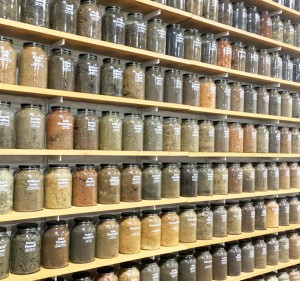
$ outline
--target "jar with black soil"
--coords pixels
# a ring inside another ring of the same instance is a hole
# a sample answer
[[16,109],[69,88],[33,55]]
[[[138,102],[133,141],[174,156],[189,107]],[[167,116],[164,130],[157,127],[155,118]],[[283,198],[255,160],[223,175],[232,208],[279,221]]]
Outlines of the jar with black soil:
[[201,61],[201,35],[197,29],[186,29],[184,33],[184,58],[186,59],[198,61]]
[[100,70],[100,95],[117,96],[122,96],[123,80],[123,70],[120,64],[120,60],[112,58],[105,58],[104,60],[103,58],[103,63]]
[[119,116],[119,112],[108,111],[104,111],[102,116],[99,120],[99,149],[102,150],[121,150],[122,144],[122,122]]
[[213,176],[213,194],[220,195],[224,195],[228,194],[228,170],[226,166],[226,164],[218,164],[214,167]]
[[281,21],[281,17],[278,15],[272,17],[272,39],[276,40],[277,41],[283,42],[283,22]]
[[270,234],[265,236],[265,240],[267,245],[267,265],[275,266],[276,265],[279,263],[279,243],[277,239],[275,234]]
[[195,253],[191,250],[187,250],[185,251],[179,252],[178,258],[177,259],[179,268],[178,269],[178,279],[184,281],[196,281],[196,259],[193,254]]
[[238,1],[240,2],[235,2],[233,5],[233,27],[243,30],[247,30],[247,10],[244,5],[244,2],[242,2]]
[[147,50],[162,54],[165,54],[166,50],[166,29],[161,19],[151,19],[148,21],[147,28],[147,37],[146,48]]
[[138,202],[142,200],[142,172],[138,164],[125,164],[124,167],[121,172],[121,184],[120,197],[122,202]]
[[160,281],[179,281],[178,276],[178,263],[176,260],[176,255],[172,254],[166,254],[160,256],[159,264],[160,268]]
[[96,226],[96,257],[102,259],[107,259],[116,257],[119,253],[119,224],[115,215],[100,215],[99,220]]
[[146,22],[144,18],[144,15],[140,13],[129,13],[125,24],[125,45],[128,46],[142,49],[146,49],[146,39],[147,27]]
[[279,130],[278,127],[272,126],[269,129],[269,153],[280,153],[280,145],[281,135]]
[[[16,84],[17,59],[17,53],[14,47],[13,46],[13,40],[9,38],[1,36],[0,37],[0,57],[1,61],[0,70],[0,83],[11,84]],[[1,9],[2,2],[0,5],[0,11]],[[0,16],[1,18],[1,13]]]
[[292,230],[287,232],[287,236],[289,240],[289,259],[296,260],[300,258],[300,237],[297,232],[296,230]]
[[279,165],[279,189],[290,189],[290,169],[287,164],[287,163],[284,162]]
[[233,25],[233,6],[232,1],[228,0],[219,0],[218,18],[218,22],[224,24],[231,26]]
[[179,70],[171,69],[165,71],[164,82],[164,96],[163,101],[166,102],[182,104],[183,88],[183,82],[181,74]]
[[233,82],[231,85],[231,95],[230,110],[244,112],[244,90],[240,82]]
[[242,42],[236,42],[232,44],[232,63],[231,65],[232,69],[233,69],[241,71],[246,71],[246,51]]
[[196,251],[196,276],[197,276],[196,280],[211,281],[212,281],[212,256],[209,251],[209,248],[207,247],[203,247],[201,248],[197,248]]
[[286,235],[286,232],[281,232],[279,233],[278,234],[277,239],[279,243],[279,262],[280,262],[284,263],[289,261],[289,244],[290,246],[289,240]]
[[267,129],[265,125],[260,125],[256,128],[257,134],[257,153],[268,153],[269,151],[269,132]]
[[160,248],[161,240],[161,220],[158,214],[159,214],[159,210],[144,210],[142,213],[143,215],[141,219],[141,249],[146,250],[155,250]]
[[99,94],[100,92],[100,64],[97,60],[97,56],[96,55],[88,54],[80,54],[79,59],[76,64],[75,87],[75,91],[78,92],[88,93],[95,94]]
[[212,251],[212,263],[213,267],[212,274],[213,280],[223,280],[227,279],[227,263],[228,265],[227,257],[227,253],[225,249],[224,248],[224,244],[219,244],[221,245],[213,245],[212,248],[211,253]]
[[197,195],[200,196],[208,196],[213,195],[213,172],[212,165],[210,164],[200,164],[198,168],[198,190]]
[[138,99],[145,99],[145,73],[142,67],[142,63],[133,62],[129,62],[131,63],[126,63],[125,68],[123,75],[123,89],[122,93],[124,97]]
[[242,217],[242,232],[254,232],[255,230],[255,208],[252,203],[250,199],[246,199],[241,201]]
[[290,117],[292,117],[292,97],[289,92],[290,91],[283,91],[281,94],[281,116]]
[[49,26],[49,7],[50,1],[44,0],[24,0],[19,2],[21,2],[21,20],[22,22],[34,25],[48,28]]
[[[19,85],[43,88],[47,88],[47,81],[48,73],[47,75],[48,67],[48,61],[46,52],[44,50],[44,45],[37,43],[31,42],[27,42],[23,44],[23,48],[19,55],[19,65],[18,63],[19,69],[19,78],[18,76]],[[40,3],[36,0],[24,0],[23,3],[28,2],[33,2]],[[47,0],[42,0],[43,3]]]
[[256,153],[257,151],[257,131],[253,124],[245,124],[243,128],[244,141],[243,142],[243,152],[246,153]]
[[40,270],[41,260],[41,236],[36,223],[22,223],[17,225],[17,228],[14,232],[11,237],[10,270],[11,274],[18,274],[22,275],[35,273]]
[[[11,108],[11,104],[10,102],[0,101],[0,148],[3,149],[7,149],[14,148],[15,142],[15,115]],[[24,135],[23,138],[25,137]]]
[[183,77],[183,92],[182,103],[188,105],[195,106],[199,106],[199,97],[200,85],[200,81],[198,75],[194,74],[184,74]]
[[180,195],[180,171],[176,163],[170,163],[166,164],[162,170],[162,197],[165,198],[178,198]]
[[295,30],[294,27],[289,19],[283,21],[283,42],[290,45],[294,45],[295,34]]
[[[164,87],[164,75],[162,71],[161,72],[161,67],[157,66],[149,66],[145,68],[145,100],[163,101]],[[197,92],[197,96],[198,98],[198,94]]]
[[226,121],[219,121],[215,126],[215,142],[214,151],[217,152],[229,152],[229,129]]
[[[215,38],[214,39],[214,34],[209,33],[202,35],[202,40],[201,57],[201,61],[205,63],[216,65],[217,63],[217,42]],[[218,1],[213,0],[216,2]]]
[[265,242],[263,237],[254,237],[252,241],[254,248],[254,268],[257,269],[263,269],[267,267],[267,246]]
[[182,119],[181,134],[181,151],[198,152],[199,150],[199,128],[198,123],[196,119]]
[[293,79],[293,62],[290,57],[289,55],[283,55],[282,58],[282,79],[285,80],[292,81]]
[[228,261],[227,272],[228,276],[239,276],[241,273],[241,250],[237,242],[233,241],[235,242],[230,242],[226,244],[226,248]]
[[250,84],[252,85],[247,85],[243,87],[244,89],[244,111],[247,112],[253,113],[257,113],[257,92],[254,87],[254,85]]
[[[62,220],[58,221],[54,220],[50,220],[45,224],[47,225],[42,235],[42,242],[41,263],[44,268],[49,269],[55,269],[65,267],[69,264],[69,253],[70,233],[66,223],[66,221]],[[83,251],[86,249],[81,249],[79,250]]]
[[278,228],[279,224],[279,206],[276,201],[275,198],[271,197],[269,197],[265,199],[266,209],[266,218],[267,228]]
[[161,232],[161,246],[168,247],[173,247],[178,245],[179,243],[179,231],[180,233],[179,226],[180,220],[178,215],[177,214],[177,209],[167,208],[163,208],[161,211],[161,227],[162,225]]
[[227,234],[232,235],[239,235],[241,234],[242,216],[242,211],[240,207],[239,206],[238,201],[228,201],[227,204]]
[[18,170],[14,173],[14,183],[13,206],[13,210],[20,212],[39,211],[43,209],[44,203],[44,177],[40,170],[40,165],[20,165]]
[[227,80],[225,79],[223,79],[216,82],[216,108],[219,109],[226,110],[230,110],[231,104],[230,105],[231,99],[231,88],[228,84]]
[[258,74],[258,66],[259,56],[255,46],[249,46],[247,47],[246,48],[246,69],[245,67],[246,72],[252,73],[254,74]]
[[[292,101],[292,117],[295,118],[300,118],[300,97],[299,93],[293,93],[292,96],[293,100]],[[294,79],[295,82],[300,82],[300,79],[299,80],[299,81],[298,81]]]
[[74,34],[76,34],[77,16],[77,5],[76,0],[64,0],[60,1],[53,1],[50,6],[50,28],[56,30]]
[[180,24],[168,24],[166,28],[166,54],[169,55],[181,58],[184,58],[184,33],[182,29]]
[[275,162],[271,163],[270,163],[267,168],[268,170],[268,190],[279,190],[279,169],[276,164]]
[[137,213],[133,212],[126,212],[121,214],[120,229],[119,251],[122,254],[135,254],[139,252],[140,252],[141,246],[141,223]]
[[299,168],[298,163],[294,162],[289,165],[290,169],[290,188],[298,188],[300,185],[300,166]]
[[163,126],[159,116],[151,115],[148,115],[144,116],[144,128],[143,147],[144,151],[162,151],[163,149]]
[[242,175],[243,180],[242,185],[242,192],[245,192],[250,193],[255,192],[255,170],[252,165],[252,163],[249,163],[242,166],[242,170],[243,176]]
[[198,179],[198,172],[197,167],[195,164],[191,163],[182,163],[180,170],[180,196],[183,197],[197,197]]
[[289,220],[291,224],[299,224],[300,222],[300,202],[296,196],[291,195],[287,197],[289,203],[290,209],[290,216]]
[[177,117],[164,117],[163,120],[163,151],[180,151],[181,149],[181,125],[179,122]]
[[236,193],[234,194],[242,193],[243,186],[242,188],[243,180],[243,173],[242,168],[241,168],[239,163],[237,163],[230,165],[230,167],[228,169],[228,192],[231,193]]
[[280,95],[278,89],[272,89],[268,91],[269,93],[269,114],[272,115],[281,116],[281,109],[282,95]]
[[300,153],[300,133],[299,128],[292,128],[291,133],[292,133],[291,148],[291,153],[296,153],[296,154]]
[[282,61],[281,57],[280,57],[278,52],[275,52],[271,53],[271,71],[270,76],[275,78],[282,79]]
[[[0,215],[4,215],[10,213],[12,213],[11,212],[13,208],[13,190],[14,182],[13,175],[10,173],[8,165],[1,165],[0,168]],[[0,271],[0,277],[1,275],[1,269]]]
[[109,6],[105,8],[105,13],[103,14],[102,21],[101,40],[110,42],[118,44],[125,44],[125,17],[123,16],[123,12],[121,8],[116,6]]
[[261,49],[259,52],[259,58],[258,73],[259,75],[270,76],[271,76],[271,57],[269,54],[267,49]]
[[197,240],[209,240],[213,238],[213,213],[210,208],[209,204],[205,203],[201,203],[203,204],[199,204],[196,206],[197,208],[196,212],[197,216],[197,225],[196,236]]
[[257,113],[261,114],[265,114],[268,115],[269,113],[269,94],[265,87],[259,87],[257,90]]
[[206,77],[200,80],[200,103],[200,107],[211,108],[213,108],[213,110],[216,106],[216,86],[214,82],[211,77]]
[[256,6],[251,6],[247,8],[247,31],[256,34],[260,34],[260,15],[258,11]]
[[161,169],[160,169],[158,164],[147,164],[143,170],[142,173],[142,199],[147,200],[160,200],[161,198],[162,178],[162,174]]
[[263,199],[261,198],[255,198],[257,199],[252,199],[255,210],[255,230],[264,230],[267,228],[266,221],[266,206]]
[[194,212],[195,207],[187,205],[188,206],[180,206],[179,219],[180,220],[179,225],[179,241],[182,243],[192,243],[196,241],[197,223],[197,216],[195,210]]
[[122,150],[133,151],[142,151],[143,149],[143,122],[139,114],[133,113],[125,113],[122,122]]
[[241,252],[241,261],[242,259],[241,268],[242,272],[253,272],[254,270],[254,261],[255,263],[254,257],[255,259],[254,247],[252,244],[250,239],[245,239],[247,240],[243,240],[240,242]]
[[229,152],[233,152],[242,153],[243,151],[243,128],[242,128],[240,123],[230,123],[229,126]]
[[[72,280],[75,281],[93,281],[92,275],[91,272],[87,271],[79,271],[81,272],[76,272],[72,274]],[[59,281],[58,279],[57,281]]]
[[20,19],[20,5],[19,0],[12,0],[8,1],[4,1],[0,3],[0,18],[8,19],[16,21],[19,21]]
[[268,185],[267,181],[268,175],[267,169],[264,163],[260,163],[256,165],[255,170],[255,191],[267,191]]
[[[160,268],[156,260],[149,258],[145,258],[141,260],[140,268],[140,276],[141,280],[146,281],[159,281],[160,279]],[[110,280],[113,281],[118,281],[116,280]],[[102,280],[97,280],[100,281]]]
[[215,129],[212,122],[210,121],[202,121],[199,125],[199,151],[202,152],[214,152],[215,134]]
[[134,262],[124,262],[126,263],[121,263],[118,272],[118,281],[136,280],[139,281],[140,279],[140,273],[138,269],[138,265]]
[[288,127],[284,127],[280,129],[281,136],[280,139],[281,139],[280,146],[280,153],[291,153],[291,140],[292,136],[291,132]]
[[9,273],[10,261],[10,239],[6,232],[6,227],[0,227],[0,248],[1,246],[0,257],[1,266],[0,269],[0,278],[1,280],[7,277],[8,277]]
[[287,226],[290,224],[289,221],[290,211],[289,204],[287,201],[285,196],[279,196],[277,200],[277,202],[279,206],[279,226]]
[[218,21],[218,17],[219,1],[217,0],[203,0],[203,17],[213,21]]
[[79,217],[74,219],[74,223],[70,231],[70,261],[74,263],[80,263],[78,264],[92,262],[95,258],[96,233],[96,229],[93,223],[93,218],[89,217]]
[[214,203],[213,205],[212,203],[213,217],[213,237],[226,237],[227,235],[227,211],[224,206],[224,203]]

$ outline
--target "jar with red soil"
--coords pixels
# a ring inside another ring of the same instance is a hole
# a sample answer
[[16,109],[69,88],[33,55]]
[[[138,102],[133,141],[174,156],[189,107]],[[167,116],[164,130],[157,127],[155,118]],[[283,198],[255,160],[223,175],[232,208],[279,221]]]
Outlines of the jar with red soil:
[[232,52],[232,48],[228,38],[223,37],[225,38],[220,38],[217,42],[217,65],[220,66],[228,68],[231,68]]
[[272,20],[270,15],[268,11],[265,11],[261,12],[260,29],[260,35],[261,35],[268,38],[272,38]]

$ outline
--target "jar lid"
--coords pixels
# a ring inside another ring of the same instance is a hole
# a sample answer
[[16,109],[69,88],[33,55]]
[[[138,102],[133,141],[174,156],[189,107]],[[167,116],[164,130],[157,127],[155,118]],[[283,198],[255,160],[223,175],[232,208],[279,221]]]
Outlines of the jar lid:
[[124,113],[124,116],[129,116],[140,117],[140,114],[136,113]]
[[253,202],[262,202],[265,200],[262,198],[255,198],[251,199]]
[[112,266],[107,266],[99,268],[97,270],[98,275],[99,274],[113,273],[115,272],[115,268]]
[[176,255],[174,254],[164,254],[159,257],[162,259],[175,259],[176,257]]
[[51,50],[51,54],[55,54],[53,53],[58,54],[71,55],[71,51],[67,49],[60,48],[56,48]]
[[241,202],[239,203],[243,204],[247,203],[251,203],[251,199],[243,199],[239,201]]
[[211,204],[213,207],[217,206],[215,207],[220,206],[224,206],[224,203],[220,202],[215,202]]
[[210,246],[213,248],[222,248],[225,246],[222,244],[215,244]]
[[5,233],[7,229],[5,228],[7,227],[1,226],[0,227],[0,231],[1,233]]
[[185,32],[199,32],[198,29],[186,29]]
[[72,274],[72,278],[76,280],[82,280],[82,281],[86,279],[89,280],[93,277],[92,276],[90,272],[88,271],[82,271],[80,272],[76,272]]
[[161,212],[168,213],[175,213],[179,210],[176,208],[163,208],[162,207]]
[[38,224],[36,223],[19,223],[21,224],[17,224],[17,229],[25,229],[38,228]]
[[153,19],[148,20],[148,24],[150,22],[159,23],[163,23],[163,20],[155,18]]
[[265,237],[275,238],[276,236],[276,234],[266,234]]
[[56,220],[49,220],[51,221],[47,221],[46,224],[48,226],[55,226],[62,225],[66,225],[66,221],[64,220],[58,220],[60,221]]
[[6,105],[11,106],[11,102],[4,101],[0,101],[0,105]]
[[153,264],[157,262],[156,260],[149,258],[143,258],[145,259],[141,259],[141,263],[146,264]]
[[100,168],[117,168],[118,166],[118,165],[114,163],[111,163],[107,164],[102,164],[101,163]]
[[119,63],[120,65],[120,60],[115,58],[104,58],[103,61],[103,63],[108,63],[106,62],[115,63]]
[[142,64],[138,62],[128,62],[130,63],[126,63],[125,66],[127,67],[131,66],[142,67]]
[[175,23],[167,25],[167,28],[177,28],[177,29],[181,28],[181,25],[180,24],[176,24]]
[[9,165],[0,165],[0,169],[9,169]]
[[40,165],[19,165],[19,169],[29,170],[30,169],[40,169]]
[[99,215],[98,219],[99,218],[101,220],[116,220],[117,217],[114,215],[108,214],[104,214],[106,215]]
[[37,47],[43,49],[44,49],[44,45],[39,43],[33,42],[25,42],[23,45],[24,49],[26,47]]
[[195,118],[183,118],[182,121],[185,122],[189,121],[192,122],[197,122],[197,119]]
[[13,40],[9,38],[2,36],[0,36],[0,41],[4,42],[2,41],[8,42],[12,44],[13,44]]
[[143,17],[144,15],[141,13],[135,12],[131,12],[133,13],[129,13],[128,16],[139,16]]
[[182,210],[194,210],[195,208],[195,206],[183,205],[179,206],[179,209]]
[[229,200],[231,201],[226,201],[226,204],[230,205],[234,205],[239,204],[239,201],[237,200]]
[[45,281],[66,281],[66,279],[64,277],[60,276],[54,276],[56,277],[52,277],[45,279],[43,280]]
[[179,255],[184,256],[190,256],[194,254],[194,251],[190,249],[191,250],[184,250],[179,252]]
[[122,215],[120,216],[125,217],[138,217],[138,213],[136,212],[124,212],[120,214]]
[[70,107],[56,106],[52,106],[51,109],[52,111],[56,110],[69,111],[70,111]]
[[211,205],[209,203],[205,202],[201,203],[196,204],[197,209],[198,208],[208,207]]
[[162,120],[174,120],[174,121],[179,119],[177,117],[173,117],[167,116],[162,118],[164,119]]
[[51,164],[50,163],[49,168],[68,168],[68,164]]
[[146,71],[151,70],[157,70],[161,71],[161,67],[157,66],[149,66],[145,67],[145,69]]
[[104,115],[108,114],[113,115],[120,114],[118,112],[112,111],[103,111],[102,114]]
[[143,209],[142,214],[147,215],[155,215],[159,213],[159,210],[144,210]]
[[38,104],[34,104],[22,103],[21,106],[21,108],[37,108],[41,109],[42,107],[42,105]]
[[95,114],[96,112],[96,110],[90,109],[78,109],[77,111],[78,115],[80,113],[90,113]]
[[74,217],[74,222],[78,223],[87,222],[93,222],[93,218],[89,217],[76,217],[75,219]]
[[120,7],[116,6],[108,6],[104,9],[106,10],[104,11],[112,9],[115,10],[122,11],[122,9]]
[[133,268],[137,268],[137,264],[134,262],[123,262],[125,263],[121,263],[120,266],[121,268],[126,269]]
[[95,165],[93,164],[76,164],[76,167],[79,168],[94,168]]
[[166,72],[164,73],[171,73],[180,74],[180,71],[176,69],[169,69],[164,71]]
[[138,167],[141,165],[138,163],[124,163],[123,166],[128,167]]
[[83,58],[97,60],[97,56],[92,54],[79,54],[79,58]]
[[204,252],[209,251],[209,246],[205,246],[205,247],[196,248],[196,250],[195,248],[196,252],[200,253],[198,252]]
[[145,115],[144,118],[160,118],[160,116],[158,115]]

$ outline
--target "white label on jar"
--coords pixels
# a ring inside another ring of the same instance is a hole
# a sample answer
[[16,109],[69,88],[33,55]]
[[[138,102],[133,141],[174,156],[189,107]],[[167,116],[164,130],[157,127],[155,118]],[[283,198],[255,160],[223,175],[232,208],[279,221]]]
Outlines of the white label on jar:
[[236,257],[236,261],[241,261],[241,254],[237,254]]
[[6,181],[0,181],[0,192],[7,192],[8,190],[8,182]]
[[222,180],[228,180],[228,174],[223,174],[222,176]]
[[227,220],[227,215],[226,214],[222,214],[221,216],[221,220],[222,222],[226,222]]
[[37,56],[38,55],[33,55],[33,60],[34,60],[32,64],[31,64],[35,69],[36,70],[40,69],[38,68],[42,68],[44,67],[43,60],[44,62],[44,57],[43,55]]
[[197,182],[198,180],[198,173],[192,175],[192,180],[193,182]]
[[269,96],[264,96],[263,98],[264,102],[267,102],[268,104],[269,100]]
[[40,128],[41,126],[42,121],[41,118],[37,117],[32,117],[31,116],[30,121],[31,128]]
[[297,212],[300,212],[300,205],[298,205],[297,208]]
[[140,33],[146,33],[146,27],[144,23],[137,23],[137,32]]
[[266,217],[266,209],[263,209],[261,213],[261,217]]
[[297,169],[297,176],[300,176],[300,169]]
[[249,257],[252,258],[254,258],[254,250],[251,250],[249,253]]
[[113,69],[113,79],[120,80],[122,79],[123,75],[123,74],[122,70],[117,69]]
[[298,238],[296,245],[298,248],[300,245],[300,240]]
[[118,239],[118,232],[115,230],[109,230],[109,232],[107,232],[107,236],[109,240],[113,240]]
[[180,178],[180,174],[175,174],[171,177],[173,181],[174,182],[179,182]]
[[200,84],[198,83],[194,83],[193,81],[192,86],[193,91],[194,91],[198,93],[200,89]]
[[142,229],[138,226],[136,227],[130,227],[129,230],[133,232],[130,233],[131,238],[133,236],[140,236],[140,229]]
[[291,141],[291,135],[290,134],[287,136],[287,140],[290,141]]
[[71,62],[69,61],[65,61],[64,59],[63,64],[63,72],[71,72],[72,66]]
[[118,132],[118,134],[121,130],[121,124],[118,122],[112,122],[112,128],[113,132]]
[[91,11],[90,14],[92,20],[98,22],[100,19],[100,13],[97,11]]
[[238,180],[242,180],[243,176],[242,172],[241,171],[238,175]]
[[178,274],[178,270],[176,269],[172,269],[170,273],[171,278],[176,278]]
[[199,130],[198,129],[194,129],[192,133],[192,137],[199,137]]
[[96,66],[89,65],[88,68],[88,75],[91,76],[97,76],[98,74],[98,67]]
[[70,185],[70,183],[68,179],[66,178],[59,178],[58,181],[58,188],[61,189],[68,188]]
[[224,51],[224,55],[227,56],[232,55],[232,48],[230,46],[226,46],[223,50]]
[[34,252],[36,251],[36,242],[26,242],[25,245],[24,249],[25,253]]
[[88,126],[87,131],[96,131],[96,122],[94,121],[88,121]]
[[242,217],[242,215],[240,214],[235,214],[234,217],[236,220],[241,221]]
[[194,41],[194,47],[196,48],[200,48],[201,47],[201,43],[202,43],[200,39],[198,38],[197,37]]
[[160,183],[161,181],[161,175],[160,174],[158,175],[152,175],[153,183],[154,184]]
[[289,250],[289,241],[287,241],[284,245],[284,249],[287,250]]
[[144,83],[144,75],[141,73],[136,73],[135,76],[135,82],[138,83]]
[[176,34],[176,43],[178,44],[179,43],[183,43],[184,39],[183,35],[180,33],[178,34]]
[[123,28],[125,24],[123,19],[121,18],[116,18],[118,19],[113,19],[113,23],[114,23],[116,27]]
[[238,134],[239,139],[243,139],[243,132],[241,130]]
[[57,125],[61,126],[61,129],[65,130],[69,130],[72,129],[73,124],[68,120],[63,119],[62,122],[58,122]]
[[119,186],[120,184],[120,178],[117,176],[111,176],[109,180],[110,181],[110,185],[113,186]]
[[251,211],[251,218],[255,218],[255,211]]
[[160,226],[161,228],[161,223],[157,224],[151,224],[148,226],[154,229],[152,231],[151,229],[151,233],[160,233],[161,231]]
[[85,186],[86,187],[95,187],[95,179],[93,177],[89,177],[86,179]]
[[210,170],[207,174],[207,180],[209,181],[213,181],[213,172],[211,171]]
[[195,273],[196,271],[196,264],[195,266],[194,264],[190,266],[190,273]]
[[161,77],[157,77],[153,78],[155,79],[155,85],[160,86],[164,85],[163,84],[163,78]]
[[229,136],[229,131],[227,130],[223,132],[224,134],[224,138],[228,138]]
[[176,82],[175,87],[177,90],[181,90],[182,88],[182,83],[180,79],[176,79]]
[[92,233],[85,233],[83,239],[85,244],[86,243],[92,243],[94,239],[94,234]]
[[255,172],[253,171],[251,171],[250,176],[251,179],[254,179],[255,177]]
[[163,29],[159,29],[157,30],[158,34],[158,37],[161,39],[165,39],[166,37],[166,33],[165,29],[161,28]]
[[65,8],[65,12],[66,14],[73,15],[74,13],[74,5],[66,4]]
[[67,246],[67,245],[66,241],[64,237],[60,237],[56,240],[55,245],[54,247],[57,248],[63,248]]
[[132,184],[138,185],[141,184],[141,176],[139,175],[134,175],[132,178]]
[[285,213],[287,213],[287,215],[290,211],[290,210],[289,206],[286,206],[285,209]]
[[209,217],[207,217],[206,224],[207,225],[212,225],[213,219],[211,216]]
[[279,214],[279,209],[277,208],[272,208],[272,212],[273,210],[274,214],[278,215],[276,214]]
[[226,265],[227,263],[227,257],[222,257],[221,259],[221,263],[222,265]]
[[267,171],[264,171],[263,173],[263,177],[266,178],[267,178]]
[[276,244],[274,246],[274,252],[279,252],[279,246],[280,245]]
[[158,135],[162,135],[162,127],[163,126],[159,125],[155,127],[154,130],[157,136]]
[[214,137],[214,131],[210,130],[208,133],[208,137]]
[[279,171],[277,169],[274,174],[275,178],[279,178]]
[[262,250],[262,253],[260,254],[265,255],[267,254],[267,250],[265,246]]
[[45,5],[45,0],[35,0],[35,5],[37,6],[44,7]]
[[174,128],[175,136],[180,136],[181,134],[181,128]]
[[27,182],[28,183],[27,190],[30,191],[36,190],[40,190],[40,180],[28,179]]
[[135,134],[142,134],[143,126],[140,124],[134,124],[134,128]]
[[0,257],[3,257],[5,254],[6,249],[6,245],[2,245],[1,247],[0,245]]
[[9,127],[10,125],[10,118],[8,116],[4,116],[0,115],[0,126]]
[[159,274],[157,273],[153,273],[152,278],[153,281],[159,281]]
[[10,63],[11,61],[9,58],[9,50],[2,50],[1,55],[3,56],[0,56],[0,63],[2,60],[2,63]]

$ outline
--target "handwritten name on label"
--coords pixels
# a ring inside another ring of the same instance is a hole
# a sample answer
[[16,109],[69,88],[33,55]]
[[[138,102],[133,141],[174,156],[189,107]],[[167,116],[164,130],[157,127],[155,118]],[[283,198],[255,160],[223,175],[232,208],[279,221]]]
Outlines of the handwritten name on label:
[[27,182],[28,183],[27,190],[29,191],[40,190],[40,180],[30,179],[28,179]]
[[36,251],[36,242],[26,242],[24,248],[25,253],[34,252]]
[[58,248],[63,248],[67,246],[67,243],[65,238],[63,237],[58,237],[58,238],[55,243],[55,246],[53,247]]

